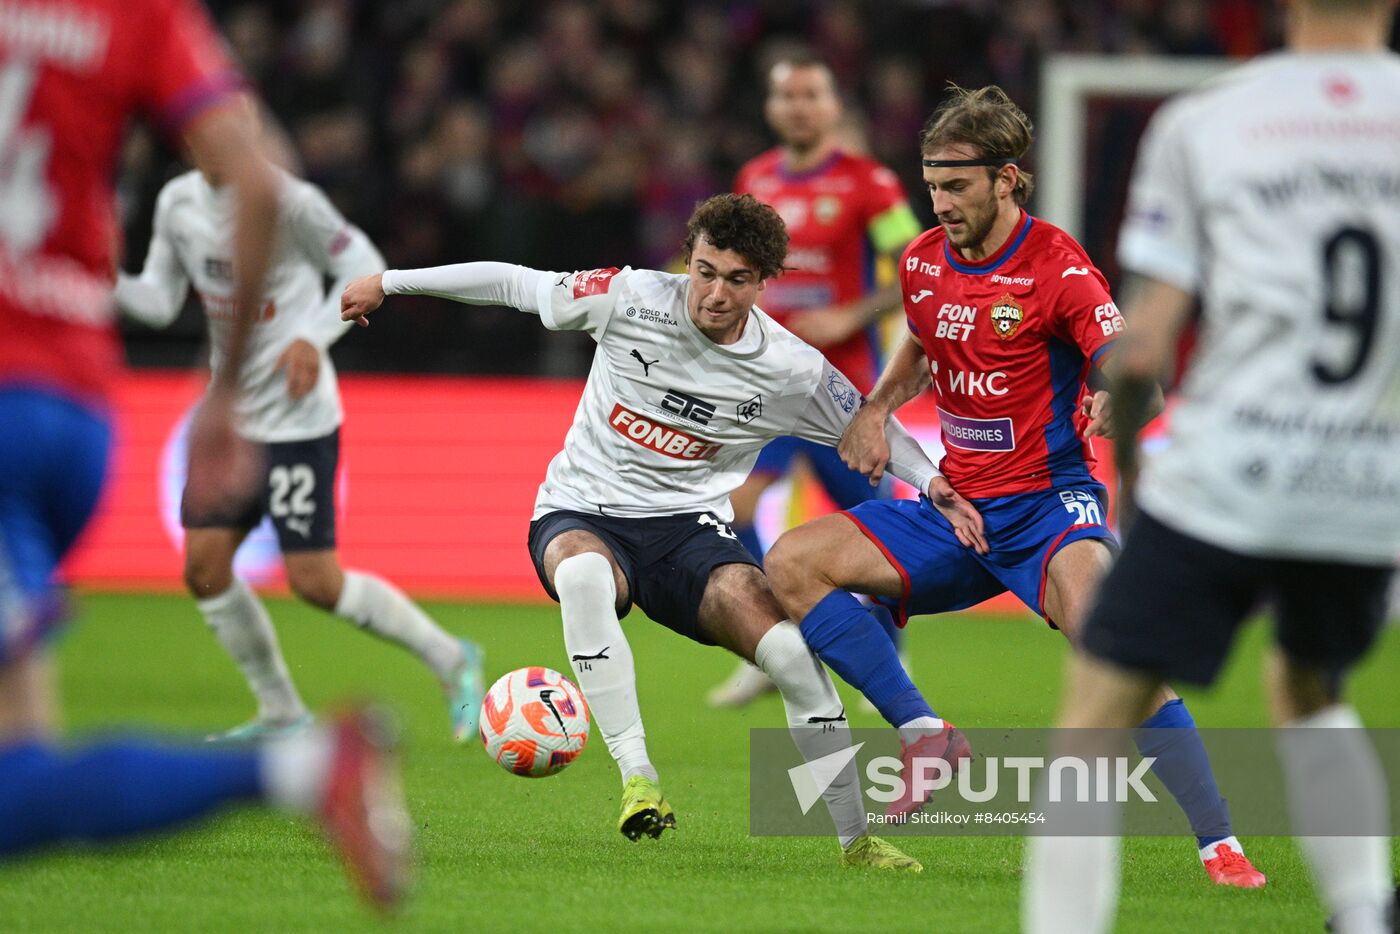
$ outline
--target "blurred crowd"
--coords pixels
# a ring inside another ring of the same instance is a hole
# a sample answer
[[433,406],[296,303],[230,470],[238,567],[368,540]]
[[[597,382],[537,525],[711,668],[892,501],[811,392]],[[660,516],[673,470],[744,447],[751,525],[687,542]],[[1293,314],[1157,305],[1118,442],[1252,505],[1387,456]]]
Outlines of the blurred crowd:
[[[560,271],[607,265],[664,266],[671,262],[695,201],[727,188],[740,164],[773,144],[761,116],[766,72],[773,59],[796,47],[813,49],[831,65],[850,111],[850,139],[904,176],[916,208],[931,223],[915,159],[918,131],[947,81],[973,86],[996,81],[1035,117],[1041,61],[1054,51],[1247,56],[1278,44],[1279,26],[1275,0],[731,0],[684,4],[668,0],[393,0],[215,0],[209,4],[240,62],[294,145],[300,174],[322,186],[340,208],[374,238],[393,268],[495,258]],[[470,311],[422,300],[408,301],[391,323],[343,341],[335,356],[347,368],[510,373],[569,373],[586,364],[587,354],[572,342],[541,338],[538,322],[501,310]],[[127,148],[121,183],[129,269],[140,267],[158,187],[181,168],[153,136],[140,131]],[[136,363],[186,363],[198,343],[199,319],[189,312],[169,336],[131,331],[131,355]]]

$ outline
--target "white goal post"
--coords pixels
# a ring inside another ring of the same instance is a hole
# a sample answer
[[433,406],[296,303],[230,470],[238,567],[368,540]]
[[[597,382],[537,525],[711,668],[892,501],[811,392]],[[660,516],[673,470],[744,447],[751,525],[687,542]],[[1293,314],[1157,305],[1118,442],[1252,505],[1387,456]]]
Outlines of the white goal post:
[[1084,234],[1085,179],[1087,99],[1091,97],[1165,97],[1194,87],[1210,78],[1240,64],[1239,60],[1225,58],[1111,55],[1057,54],[1048,57],[1041,68],[1041,112],[1038,119],[1039,151],[1037,179],[1039,207],[1038,213],[1079,240]]

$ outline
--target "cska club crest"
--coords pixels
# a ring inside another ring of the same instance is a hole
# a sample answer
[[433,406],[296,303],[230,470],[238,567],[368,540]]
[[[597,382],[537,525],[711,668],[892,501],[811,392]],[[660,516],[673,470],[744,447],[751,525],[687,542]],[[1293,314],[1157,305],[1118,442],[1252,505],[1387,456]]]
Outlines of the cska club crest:
[[1005,340],[1014,336],[1023,322],[1024,316],[1023,307],[1012,298],[1009,293],[1003,295],[991,308],[990,315],[993,329],[999,338]]

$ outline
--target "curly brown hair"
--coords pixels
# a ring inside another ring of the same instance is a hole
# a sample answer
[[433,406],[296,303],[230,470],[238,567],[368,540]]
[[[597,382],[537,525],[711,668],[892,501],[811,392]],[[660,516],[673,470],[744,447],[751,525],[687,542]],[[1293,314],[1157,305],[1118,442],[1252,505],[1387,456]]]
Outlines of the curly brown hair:
[[[976,152],[978,158],[1001,158],[1015,161],[1022,158],[1033,142],[1033,126],[1029,116],[996,84],[971,91],[950,83],[948,94],[926,123],[920,138],[921,152],[925,158],[938,150],[957,145],[969,147]],[[1018,176],[1013,196],[1017,204],[1024,206],[1029,200],[1034,186],[1033,176],[1018,165]],[[988,173],[995,177],[997,169],[989,166]]]
[[701,236],[719,250],[732,250],[757,269],[760,279],[767,279],[778,275],[783,271],[789,240],[785,225],[775,210],[750,195],[721,194],[712,197],[699,204],[689,219],[686,237],[682,245],[683,260],[688,264],[695,245]]

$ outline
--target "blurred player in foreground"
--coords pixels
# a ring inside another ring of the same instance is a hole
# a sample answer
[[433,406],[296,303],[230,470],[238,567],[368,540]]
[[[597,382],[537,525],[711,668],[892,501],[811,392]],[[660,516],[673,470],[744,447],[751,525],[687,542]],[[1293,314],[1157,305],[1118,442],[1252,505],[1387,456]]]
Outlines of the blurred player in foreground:
[[[1033,179],[1017,165],[1033,141],[1029,119],[998,87],[971,91],[955,88],[930,121],[921,139],[923,170],[939,225],[911,243],[899,268],[910,332],[841,442],[849,464],[878,473],[885,460],[884,423],[897,408],[931,386],[937,400],[946,452],[940,469],[985,518],[988,550],[969,549],[942,515],[925,501],[875,501],[807,524],[782,536],[767,558],[774,590],[813,648],[842,678],[868,695],[904,739],[906,771],[916,758],[958,760],[970,755],[965,738],[937,716],[904,673],[889,642],[875,639],[875,622],[849,591],[876,595],[892,603],[901,626],[910,615],[959,611],[1008,590],[1073,641],[1077,639],[1089,601],[1109,563],[1115,540],[1104,521],[1106,491],[1091,476],[1094,457],[1089,438],[1107,426],[1109,398],[1098,372],[1123,324],[1102,276],[1072,237],[1024,211]],[[1154,771],[1186,812],[1207,874],[1217,883],[1253,888],[1266,881],[1243,856],[1205,751],[1182,699],[1164,689],[1143,726],[1171,728],[1141,731],[1140,746],[1157,760]],[[923,804],[909,780],[904,798],[891,805],[891,814],[910,814]]]
[[[543,587],[561,604],[565,642],[576,676],[625,784],[618,829],[630,839],[659,835],[676,822],[647,752],[631,651],[619,621],[635,601],[652,619],[701,644],[722,646],[760,667],[780,687],[795,744],[809,761],[849,747],[849,728],[831,679],[776,602],[760,569],[729,527],[729,495],[743,480],[764,443],[785,434],[834,445],[859,404],[859,392],[828,362],[754,306],[769,280],[782,272],[788,237],[778,214],[749,196],[719,195],[701,204],[690,218],[683,275],[613,268],[565,274],[486,262],[386,273],[352,283],[343,298],[345,317],[362,320],[390,294],[428,294],[474,304],[504,305],[535,314],[552,330],[584,330],[599,343],[575,420],[539,491],[527,542]],[[853,766],[825,794],[848,864],[920,871],[919,863],[866,831],[866,815]],[[976,513],[953,496],[912,437],[890,420],[891,469],[918,489],[929,490],[960,528],[977,525]]]
[[[899,284],[876,288],[876,260],[895,257],[921,230],[896,174],[879,163],[843,150],[839,136],[843,109],[830,68],[814,57],[791,57],[775,63],[770,73],[765,115],[781,144],[753,159],[740,169],[734,188],[772,206],[783,219],[791,239],[785,273],[766,288],[762,306],[776,321],[819,350],[864,394],[872,389],[881,367],[879,321],[900,305]],[[756,558],[763,559],[763,548],[753,524],[760,495],[790,471],[798,456],[806,461],[837,508],[850,509],[868,500],[889,497],[889,481],[873,486],[866,477],[846,466],[834,448],[799,438],[784,437],[765,446],[747,480],[732,494],[735,533]],[[774,685],[753,665],[741,664],[731,678],[709,693],[714,706],[742,706]],[[902,633],[887,613],[880,616],[898,649]]]
[[33,0],[23,3],[0,0],[0,332],[0,667],[0,858],[69,840],[106,840],[173,825],[226,804],[256,801],[321,818],[363,892],[378,904],[390,904],[400,892],[409,829],[396,779],[396,765],[373,718],[358,712],[255,751],[231,753],[132,741],[109,741],[67,751],[52,744],[56,707],[47,638],[63,614],[53,575],[95,508],[105,475],[111,435],[108,397],[120,363],[110,282],[115,226],[109,177],[127,118],[138,110],[160,121],[238,193],[232,252],[238,269],[225,365],[190,429],[189,497],[202,508],[216,508],[247,487],[257,461],[232,428],[236,384],[272,241],[276,180],[253,143],[238,90],[242,83],[201,9],[189,0]]
[[[1136,472],[1136,433],[1146,420],[1144,400],[1171,366],[1175,341],[1200,296],[1205,322],[1169,425],[1169,444],[1147,464],[1138,493],[1141,510],[1089,617],[1067,685],[1060,727],[1130,727],[1154,705],[1164,679],[1214,683],[1241,622],[1264,600],[1275,605],[1277,649],[1268,675],[1275,721],[1292,729],[1278,735],[1293,821],[1336,932],[1391,931],[1384,917],[1392,886],[1385,778],[1356,711],[1342,701],[1342,678],[1374,642],[1386,612],[1388,587],[1400,541],[1400,163],[1395,135],[1400,125],[1400,57],[1386,49],[1395,0],[1292,0],[1286,51],[1268,55],[1168,104],[1156,114],[1142,143],[1119,247],[1122,265],[1140,277],[1127,304],[1128,330],[1115,359],[1115,435],[1120,464],[1130,480]],[[1029,848],[1022,917],[1027,931],[1093,932],[1111,929],[1119,881],[1116,806],[1095,837],[1036,837]],[[1110,741],[1101,750],[1081,740],[1076,753],[1118,755]]]
[[[234,558],[239,545],[267,514],[273,519],[291,590],[304,600],[410,650],[431,669],[447,694],[454,737],[461,743],[476,733],[482,693],[481,653],[473,643],[452,638],[394,585],[368,572],[342,570],[336,552],[336,484],[343,413],[334,368],[326,349],[349,328],[339,317],[339,296],[350,280],[383,270],[384,260],[363,232],[346,221],[316,186],[279,172],[277,177],[280,211],[263,301],[253,326],[239,385],[238,432],[265,449],[265,474],[242,501],[200,511],[186,497],[180,513],[185,530],[185,579],[203,617],[242,672],[258,702],[257,718],[209,739],[246,741],[303,728],[312,720],[291,678],[266,609],[246,583],[234,577]],[[157,200],[153,235],[140,277],[118,275],[116,301],[123,312],[154,327],[166,327],[178,316],[193,283],[208,321],[215,386],[220,382],[234,310],[234,280],[229,238],[234,208],[233,193],[220,175],[206,169],[185,173],[165,185]],[[322,280],[333,282],[328,294]]]

